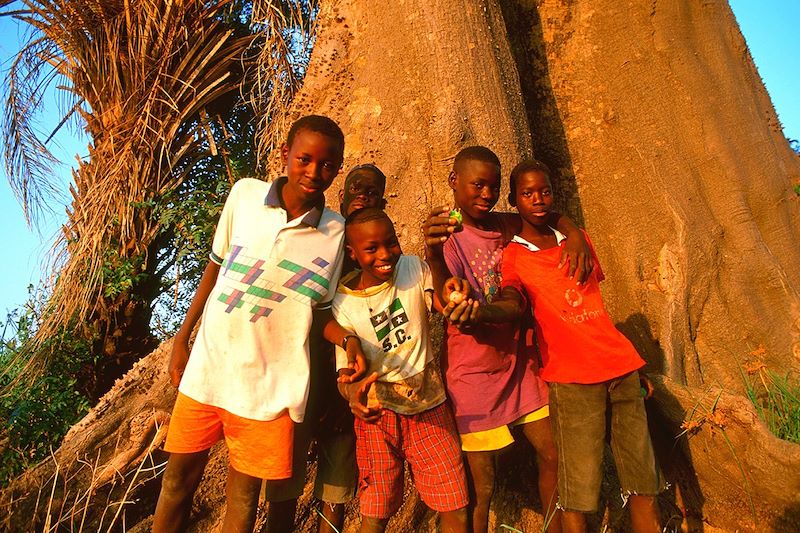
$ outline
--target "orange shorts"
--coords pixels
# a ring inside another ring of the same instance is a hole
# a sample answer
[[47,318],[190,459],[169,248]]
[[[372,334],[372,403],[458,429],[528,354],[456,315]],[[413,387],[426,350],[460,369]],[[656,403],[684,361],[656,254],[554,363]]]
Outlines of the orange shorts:
[[195,453],[209,449],[223,437],[228,447],[230,466],[237,471],[255,477],[265,479],[286,479],[292,476],[292,448],[294,424],[287,412],[275,420],[265,421],[253,420],[234,415],[223,409],[201,403],[179,392],[168,428],[165,450],[170,453]]

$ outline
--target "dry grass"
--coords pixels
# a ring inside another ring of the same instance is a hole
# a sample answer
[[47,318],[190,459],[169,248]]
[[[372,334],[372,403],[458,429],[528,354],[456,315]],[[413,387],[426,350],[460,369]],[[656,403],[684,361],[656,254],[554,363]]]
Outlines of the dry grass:
[[[29,517],[31,530],[39,530],[46,532],[65,530],[79,532],[86,530],[99,531],[125,531],[125,516],[127,508],[136,503],[131,497],[140,486],[161,475],[167,462],[158,463],[154,461],[152,453],[163,440],[161,428],[157,426],[155,433],[144,455],[138,462],[135,469],[124,472],[117,472],[113,478],[109,479],[103,473],[106,465],[100,465],[99,454],[92,463],[84,459],[78,459],[78,468],[65,468],[54,455],[50,455],[54,466],[53,474],[39,487],[34,516]],[[110,490],[105,501],[96,501],[101,488],[110,483],[124,489],[120,495],[120,490]],[[5,526],[11,527],[11,516],[7,516]],[[88,480],[84,473],[85,469],[89,470]],[[19,520],[14,523],[19,527]],[[90,509],[97,509],[91,513]]]

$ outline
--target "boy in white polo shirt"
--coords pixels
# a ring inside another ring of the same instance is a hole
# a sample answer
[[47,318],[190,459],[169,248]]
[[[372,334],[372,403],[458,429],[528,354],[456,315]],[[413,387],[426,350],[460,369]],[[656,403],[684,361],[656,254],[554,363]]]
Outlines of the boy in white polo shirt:
[[[202,476],[210,447],[224,437],[229,453],[225,531],[252,531],[262,479],[282,479],[291,477],[293,424],[303,420],[308,392],[309,372],[308,338],[313,312],[328,309],[335,292],[342,260],[343,221],[340,215],[324,207],[324,193],[339,171],[343,160],[344,138],[339,126],[324,116],[306,116],[293,124],[281,152],[287,175],[269,183],[254,179],[242,179],[235,184],[226,202],[214,238],[209,262],[181,329],[175,337],[169,369],[173,384],[180,385],[165,447],[170,454],[153,523],[153,532],[186,530],[193,495]],[[340,345],[344,339],[349,354],[360,353],[359,341],[332,321],[325,328],[325,339]],[[203,319],[189,358],[188,339],[201,314]]]

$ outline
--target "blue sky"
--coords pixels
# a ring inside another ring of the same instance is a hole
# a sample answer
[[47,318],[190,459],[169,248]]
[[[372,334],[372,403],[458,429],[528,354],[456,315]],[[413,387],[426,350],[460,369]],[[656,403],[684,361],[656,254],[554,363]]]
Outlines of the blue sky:
[[[796,29],[800,21],[800,0],[730,0],[731,4],[759,71],[769,92],[784,128],[787,138],[800,139],[800,104],[797,100],[800,94],[800,32]],[[22,209],[13,194],[4,170],[0,179],[0,225],[6,246],[12,249],[12,256],[0,265],[0,322],[7,311],[24,303],[27,298],[27,286],[38,281],[42,273],[42,266],[47,260],[50,244],[64,217],[63,207],[56,207],[54,212],[45,216],[47,223],[42,224],[39,231],[28,228],[25,222]],[[66,182],[70,174],[70,166],[75,160],[75,154],[85,155],[87,142],[74,132],[64,131],[55,140],[55,146],[49,147],[65,164],[56,171]],[[0,17],[0,68],[4,73],[9,66],[9,58],[17,51],[19,39],[18,29],[15,23],[6,17]],[[45,138],[53,124],[56,111],[43,119],[42,129]]]

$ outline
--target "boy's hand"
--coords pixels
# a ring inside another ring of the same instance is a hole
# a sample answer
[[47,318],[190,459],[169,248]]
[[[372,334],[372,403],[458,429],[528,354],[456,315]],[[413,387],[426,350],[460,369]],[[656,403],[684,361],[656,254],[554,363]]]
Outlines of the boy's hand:
[[478,313],[479,303],[469,298],[457,304],[451,300],[443,309],[442,314],[446,319],[460,330],[468,330],[478,323]]
[[587,280],[593,269],[593,259],[590,247],[582,232],[578,230],[571,232],[568,236],[562,249],[558,268],[562,268],[565,264],[569,263],[568,275],[571,280],[577,278],[577,284],[582,284]]
[[366,373],[368,367],[367,360],[362,348],[359,337],[351,336],[347,340],[347,347],[346,351],[348,368],[340,370],[340,374],[337,380],[340,383],[352,383],[361,379]]
[[442,301],[445,305],[451,302],[458,304],[467,299],[471,293],[472,289],[470,284],[464,279],[456,277],[451,277],[446,280],[442,289]]
[[343,383],[340,381],[339,386],[340,394],[348,401],[352,414],[368,423],[374,423],[378,421],[382,415],[382,409],[379,405],[372,407],[368,407],[368,393],[371,386],[378,378],[378,373],[372,373],[371,375],[356,382],[350,383]]
[[654,391],[654,386],[652,382],[649,378],[645,373],[639,372],[639,380],[642,391],[643,398],[646,400],[652,398]]
[[190,352],[188,345],[188,341],[180,338],[176,336],[173,341],[172,351],[170,361],[168,367],[171,382],[176,389],[179,385],[186,366],[188,362]]
[[426,246],[435,249],[440,249],[441,246],[449,237],[453,233],[461,230],[461,226],[456,219],[449,216],[450,208],[446,206],[439,206],[432,210],[423,225],[423,231]]

